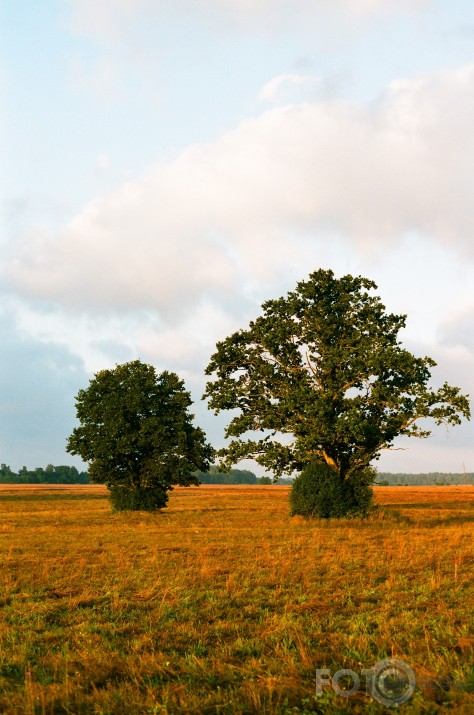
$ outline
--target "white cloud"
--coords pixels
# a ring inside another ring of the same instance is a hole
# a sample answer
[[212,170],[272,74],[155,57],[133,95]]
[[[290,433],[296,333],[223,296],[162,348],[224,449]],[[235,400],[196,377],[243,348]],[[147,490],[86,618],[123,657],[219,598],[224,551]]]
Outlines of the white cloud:
[[137,23],[158,23],[174,14],[205,22],[217,23],[229,30],[238,30],[267,32],[283,32],[290,26],[300,26],[316,36],[323,36],[329,25],[337,32],[350,26],[354,29],[353,22],[396,14],[417,12],[431,4],[431,0],[320,0],[316,2],[312,0],[208,0],[204,3],[197,3],[193,0],[62,0],[71,8],[71,27],[78,32],[90,34],[108,44],[133,37]]
[[52,241],[28,242],[9,268],[9,282],[27,296],[53,300],[73,309],[101,310],[155,308],[172,319],[207,295],[219,299],[264,281],[270,289],[282,272],[304,264],[309,247],[329,241],[332,235],[343,235],[358,248],[375,251],[399,239],[406,231],[415,230],[445,244],[471,251],[474,222],[472,191],[474,152],[474,65],[428,77],[393,82],[379,102],[363,106],[340,101],[322,101],[275,109],[248,121],[212,144],[191,146],[172,163],[153,166],[144,176],[106,197],[96,199]]
[[[474,354],[474,305],[471,300],[466,300],[462,309],[453,310],[451,315],[447,316],[440,326],[438,336],[441,345],[449,349],[462,349],[467,350]],[[474,397],[474,366],[473,364],[472,375],[473,384],[471,389]],[[469,288],[472,294],[472,284]]]
[[130,24],[132,20],[146,10],[149,4],[148,0],[63,0],[71,9],[71,27],[77,32],[92,35],[106,41],[119,38]]
[[[297,37],[303,51],[321,49],[330,54],[355,42],[378,23],[382,26],[397,17],[417,14],[431,4],[432,0],[287,0],[207,0],[204,4],[192,0],[62,0],[68,11],[66,22],[73,32],[94,39],[98,45],[99,57],[83,52],[83,56],[74,60],[72,70],[72,84],[92,97],[110,102],[122,101],[130,93],[149,104],[167,102],[166,72],[172,64],[182,60],[173,58],[169,38],[173,38],[172,46],[188,43],[191,35],[203,43],[192,62],[198,65],[222,37],[240,38],[250,35],[268,39]],[[287,83],[279,89],[288,100],[307,98],[312,90],[309,83],[296,94],[296,85]]]
[[265,84],[259,94],[258,99],[260,102],[281,103],[285,103],[293,101],[298,98],[314,91],[315,87],[320,81],[318,77],[293,74],[283,74],[273,78]]
[[104,152],[100,152],[97,158],[97,165],[100,170],[105,171],[110,168],[110,160],[108,155]]
[[71,82],[73,88],[86,93],[95,99],[109,103],[115,103],[120,99],[121,93],[119,73],[115,64],[110,57],[103,57],[97,63],[92,66],[87,66],[80,58],[76,58],[72,61],[71,70]]

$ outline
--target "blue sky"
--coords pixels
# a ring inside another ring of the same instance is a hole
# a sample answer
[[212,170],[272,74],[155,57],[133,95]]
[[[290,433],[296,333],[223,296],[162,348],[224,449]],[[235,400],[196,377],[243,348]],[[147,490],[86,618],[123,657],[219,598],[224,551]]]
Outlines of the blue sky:
[[[179,373],[193,392],[197,417],[215,445],[221,444],[225,419],[216,418],[202,405],[203,372],[216,341],[249,322],[265,299],[282,295],[319,266],[374,279],[388,309],[409,314],[404,340],[415,353],[435,357],[434,383],[446,379],[474,395],[474,233],[474,6],[468,2],[417,0],[210,0],[198,3],[188,0],[4,0],[0,9],[0,91],[2,95],[1,199],[2,345],[0,384],[1,461],[13,467],[75,462],[63,448],[74,421],[74,396],[96,371],[136,357]],[[436,427],[431,439],[400,444],[408,449],[384,454],[379,468],[397,471],[474,470],[473,427],[469,423],[448,433]]]

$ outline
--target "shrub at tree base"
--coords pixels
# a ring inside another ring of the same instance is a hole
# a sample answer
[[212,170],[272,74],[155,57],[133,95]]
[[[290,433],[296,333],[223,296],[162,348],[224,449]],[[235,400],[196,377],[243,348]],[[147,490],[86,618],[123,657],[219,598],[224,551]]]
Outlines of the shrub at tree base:
[[355,472],[348,478],[341,480],[335,470],[323,463],[313,462],[306,467],[294,481],[290,494],[290,510],[292,515],[312,516],[322,518],[338,518],[352,516],[367,516],[371,508],[373,500],[373,493],[371,487],[375,477],[374,471],[368,468]]
[[168,493],[161,488],[137,488],[131,489],[121,486],[110,486],[110,499],[112,507],[114,511],[150,511],[154,512],[167,506],[168,499]]

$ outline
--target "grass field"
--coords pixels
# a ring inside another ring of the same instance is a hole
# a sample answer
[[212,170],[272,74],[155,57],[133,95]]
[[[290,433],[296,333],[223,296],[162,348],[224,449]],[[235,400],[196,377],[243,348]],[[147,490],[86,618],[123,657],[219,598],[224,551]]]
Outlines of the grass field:
[[346,699],[327,687],[320,698],[315,697],[315,668],[328,668],[332,674],[345,667],[357,673],[390,656],[402,659],[416,671],[419,689],[399,710],[404,713],[474,713],[473,637],[474,487],[382,487],[374,490],[382,513],[367,520],[313,521],[288,517],[288,487],[269,486],[180,488],[172,492],[168,508],[160,514],[110,512],[105,487],[23,487],[3,486],[0,490],[0,713],[159,713],[280,714],[389,712],[362,690]]

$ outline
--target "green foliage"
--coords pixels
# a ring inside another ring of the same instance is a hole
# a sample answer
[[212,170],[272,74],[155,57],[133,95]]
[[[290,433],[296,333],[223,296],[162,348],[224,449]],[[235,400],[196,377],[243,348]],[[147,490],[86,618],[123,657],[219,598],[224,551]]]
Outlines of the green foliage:
[[290,492],[290,511],[291,515],[313,516],[323,518],[333,518],[353,516],[367,516],[372,505],[373,497],[371,486],[374,480],[375,474],[374,470],[367,468],[353,472],[347,479],[342,479],[334,469],[322,462],[313,462],[306,466],[300,475],[295,479]]
[[25,466],[17,473],[13,472],[11,468],[6,464],[2,464],[0,468],[0,484],[88,484],[90,480],[87,472],[79,472],[76,467],[66,465],[54,466],[50,464],[44,469],[39,467],[29,471]]
[[474,473],[450,473],[435,472],[431,473],[419,473],[415,474],[397,473],[379,473],[377,476],[377,485],[391,485],[395,486],[402,485],[433,485],[440,484],[451,485],[474,484]]
[[273,482],[271,478],[271,477],[264,475],[258,480],[258,483],[261,485],[271,485]]
[[[337,280],[331,270],[318,270],[286,296],[263,304],[263,313],[244,330],[236,332],[218,344],[205,373],[216,377],[206,385],[205,397],[216,414],[224,410],[238,410],[226,429],[226,437],[234,439],[220,453],[224,466],[228,467],[244,458],[252,458],[278,476],[302,470],[306,464],[316,461],[326,463],[343,479],[366,467],[400,436],[426,437],[431,433],[417,424],[423,418],[433,418],[436,424],[456,425],[470,416],[469,401],[458,389],[445,383],[436,391],[428,386],[434,361],[428,357],[418,358],[401,347],[397,334],[405,325],[405,316],[387,313],[379,298],[370,293],[377,285],[364,278],[347,275]],[[248,432],[261,432],[261,439],[248,438]]]
[[257,478],[255,474],[248,470],[231,469],[226,472],[220,472],[216,467],[211,467],[209,473],[197,472],[196,474],[201,484],[231,485],[242,484],[257,484]]
[[135,511],[156,511],[166,507],[168,499],[168,492],[160,488],[136,488],[130,489],[123,486],[110,486],[110,499],[114,511],[122,511],[126,510]]
[[157,375],[154,367],[137,360],[97,373],[86,390],[80,390],[76,399],[77,416],[81,424],[72,433],[68,440],[67,449],[70,453],[79,455],[90,464],[89,475],[93,482],[106,484],[113,493],[114,509],[149,509],[152,504],[157,510],[166,504],[167,492],[175,485],[186,486],[199,483],[195,470],[206,470],[213,455],[213,448],[206,442],[204,432],[192,424],[193,415],[188,411],[192,399],[177,375],[166,371]]

